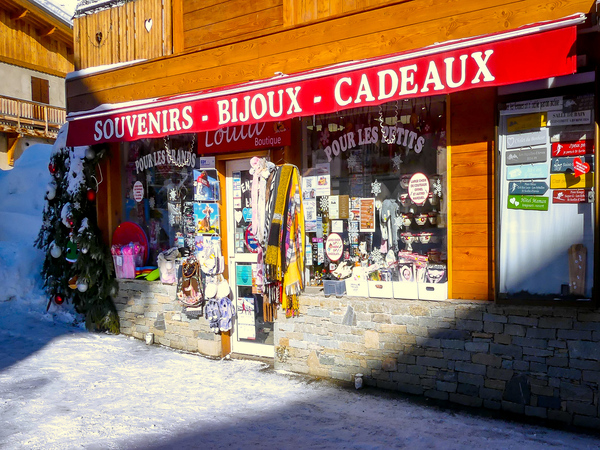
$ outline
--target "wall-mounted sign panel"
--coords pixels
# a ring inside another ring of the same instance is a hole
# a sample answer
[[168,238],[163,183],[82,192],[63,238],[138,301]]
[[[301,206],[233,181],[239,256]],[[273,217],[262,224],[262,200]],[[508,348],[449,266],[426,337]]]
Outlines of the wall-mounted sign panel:
[[546,148],[529,148],[520,150],[508,151],[505,153],[506,161],[506,165],[512,165],[533,163],[546,162],[548,157],[548,152]]
[[585,188],[589,188],[593,187],[594,183],[594,178],[592,172],[576,177],[572,174],[568,173],[562,174],[552,174],[550,178],[550,185],[551,189],[566,189]]
[[546,182],[522,181],[518,182],[510,182],[508,188],[508,193],[515,195],[542,195],[546,193],[549,187]]
[[529,179],[544,179],[548,177],[549,171],[548,164],[544,163],[536,163],[538,164],[521,165],[508,167],[506,173],[506,180]]

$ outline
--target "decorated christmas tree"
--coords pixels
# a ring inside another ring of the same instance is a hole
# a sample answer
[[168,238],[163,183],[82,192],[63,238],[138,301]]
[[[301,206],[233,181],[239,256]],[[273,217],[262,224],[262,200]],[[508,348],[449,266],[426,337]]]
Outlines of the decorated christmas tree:
[[98,163],[106,154],[104,148],[82,147],[66,147],[67,124],[59,132],[49,164],[52,180],[47,189],[42,226],[35,242],[36,246],[45,251],[46,255],[42,270],[45,289],[49,297],[48,308],[52,301],[59,305],[68,302],[72,303],[77,311],[85,315],[87,329],[119,333],[118,316],[112,300],[112,295],[116,294],[118,287],[115,279],[112,259],[108,246],[102,240],[96,220],[96,193],[102,178],[98,170]]

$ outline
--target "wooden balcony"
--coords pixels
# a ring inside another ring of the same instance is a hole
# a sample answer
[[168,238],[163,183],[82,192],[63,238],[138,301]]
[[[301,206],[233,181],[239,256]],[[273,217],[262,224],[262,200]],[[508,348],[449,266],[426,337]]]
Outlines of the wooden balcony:
[[60,128],[66,121],[66,109],[52,106],[46,104],[23,100],[4,96],[0,96],[0,132],[12,133],[24,136],[32,136],[52,139],[56,137]]

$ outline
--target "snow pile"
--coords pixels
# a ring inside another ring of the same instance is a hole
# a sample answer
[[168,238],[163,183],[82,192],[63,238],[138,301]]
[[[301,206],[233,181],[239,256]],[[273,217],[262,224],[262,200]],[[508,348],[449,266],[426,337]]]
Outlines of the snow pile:
[[40,320],[70,324],[80,320],[69,306],[57,307],[53,303],[47,313],[46,308],[48,300],[42,288],[43,281],[40,274],[44,258],[44,252],[34,247],[34,242],[41,226],[46,190],[51,178],[48,168],[52,145],[37,144],[28,148],[16,162],[14,168],[9,171],[0,171],[0,217],[0,262],[0,328],[12,321],[22,321],[24,315],[32,316]]

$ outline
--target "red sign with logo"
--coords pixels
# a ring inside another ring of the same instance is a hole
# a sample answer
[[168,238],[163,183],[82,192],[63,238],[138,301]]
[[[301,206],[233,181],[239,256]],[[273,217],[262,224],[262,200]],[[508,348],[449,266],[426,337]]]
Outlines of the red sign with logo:
[[589,154],[593,153],[594,147],[594,140],[578,140],[580,141],[564,142],[552,142],[552,157],[573,156],[580,155]]
[[249,150],[265,148],[280,147],[291,144],[291,120],[287,121],[268,123],[259,123],[248,125],[240,125],[233,127],[222,128],[214,131],[208,131],[199,133],[198,144],[198,153],[216,153]]
[[569,189],[565,190],[553,190],[552,203],[586,203],[589,201],[588,197],[588,193],[591,190],[581,189]]
[[175,134],[195,133],[227,127],[277,121],[376,105],[408,98],[447,94],[474,88],[492,87],[576,73],[576,54],[572,51],[576,38],[576,26],[555,25],[542,32],[543,26],[539,24],[509,32],[457,41],[451,41],[410,52],[343,64],[293,75],[284,75],[260,81],[208,91],[140,102],[132,102],[112,109],[70,114],[67,145],[73,146],[109,142],[129,141]]

